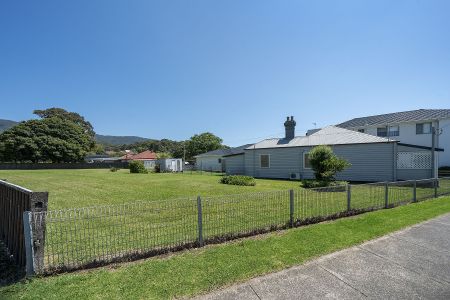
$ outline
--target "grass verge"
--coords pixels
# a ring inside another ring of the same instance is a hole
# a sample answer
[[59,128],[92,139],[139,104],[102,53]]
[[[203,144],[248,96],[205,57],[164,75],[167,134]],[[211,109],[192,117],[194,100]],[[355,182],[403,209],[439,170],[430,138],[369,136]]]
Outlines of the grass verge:
[[188,296],[206,292],[260,275],[300,264],[315,257],[346,248],[432,218],[450,211],[450,196],[387,210],[382,210],[353,217],[265,235],[258,238],[240,240],[226,244],[210,246],[162,258],[155,258],[140,262],[116,267],[35,279],[0,289],[0,298],[5,299],[99,299],[161,299]]

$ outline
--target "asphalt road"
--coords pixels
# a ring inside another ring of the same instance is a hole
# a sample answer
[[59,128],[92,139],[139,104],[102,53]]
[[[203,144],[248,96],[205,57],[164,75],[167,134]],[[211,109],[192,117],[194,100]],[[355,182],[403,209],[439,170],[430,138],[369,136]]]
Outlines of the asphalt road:
[[450,213],[432,220],[357,246],[324,256],[306,264],[261,277],[255,278],[245,283],[227,288],[198,298],[199,299],[322,299],[326,298],[339,299],[362,299],[366,298],[387,299],[450,299]]

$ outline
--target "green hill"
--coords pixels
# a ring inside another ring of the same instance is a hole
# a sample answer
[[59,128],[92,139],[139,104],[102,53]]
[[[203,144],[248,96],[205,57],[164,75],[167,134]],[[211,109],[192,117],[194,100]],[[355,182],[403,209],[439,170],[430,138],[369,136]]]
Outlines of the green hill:
[[[135,136],[120,136],[104,135],[96,134],[95,138],[98,143],[105,145],[114,145],[133,144],[138,142],[142,142],[150,140],[149,139],[141,137]],[[10,120],[0,119],[0,132],[2,132],[12,127],[17,124],[18,124],[18,122]]]
[[18,123],[18,122],[10,120],[8,120],[0,119],[0,132],[4,132],[3,131],[8,129],[12,127]]
[[105,145],[114,145],[133,144],[138,142],[142,142],[150,140],[149,139],[141,137],[135,136],[120,136],[102,135],[96,134],[95,138],[98,143]]

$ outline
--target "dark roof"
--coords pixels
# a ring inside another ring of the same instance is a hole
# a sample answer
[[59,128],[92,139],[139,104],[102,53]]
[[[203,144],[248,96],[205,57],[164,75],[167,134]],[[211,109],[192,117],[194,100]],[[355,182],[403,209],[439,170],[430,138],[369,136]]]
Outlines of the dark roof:
[[211,151],[195,156],[197,159],[197,157],[212,156],[227,156],[239,154],[244,153],[244,149],[249,147],[254,144],[247,144],[237,147],[224,149],[220,149]]
[[383,125],[414,121],[424,121],[440,119],[450,118],[450,109],[420,109],[418,110],[408,111],[393,113],[372,116],[356,118],[350,120],[336,125],[343,128],[363,127],[369,125]]

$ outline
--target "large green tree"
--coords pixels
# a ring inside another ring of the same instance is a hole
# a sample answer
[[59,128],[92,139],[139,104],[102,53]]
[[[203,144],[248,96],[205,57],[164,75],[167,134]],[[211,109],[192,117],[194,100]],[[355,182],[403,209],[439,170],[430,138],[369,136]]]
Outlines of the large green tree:
[[84,128],[87,134],[94,138],[95,134],[93,127],[90,122],[86,121],[84,117],[77,113],[73,112],[66,111],[65,109],[53,107],[54,108],[50,108],[42,110],[34,110],[33,113],[37,115],[43,119],[51,118],[55,117],[69,120],[80,126]]
[[192,136],[186,143],[187,157],[191,158],[199,154],[219,149],[226,147],[222,145],[223,140],[217,136],[208,132],[207,132]]
[[75,162],[82,161],[86,154],[94,147],[93,137],[84,126],[70,118],[65,118],[61,115],[46,116],[42,119],[22,122],[0,134],[0,158],[2,161],[15,162]]

